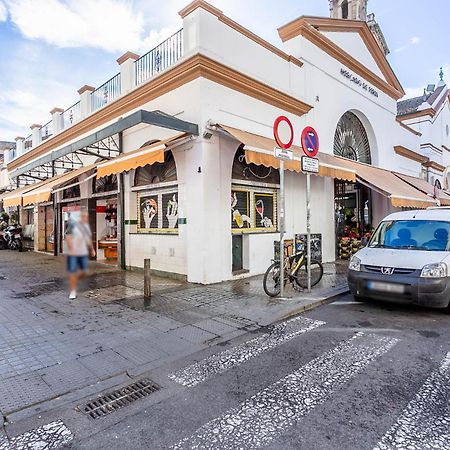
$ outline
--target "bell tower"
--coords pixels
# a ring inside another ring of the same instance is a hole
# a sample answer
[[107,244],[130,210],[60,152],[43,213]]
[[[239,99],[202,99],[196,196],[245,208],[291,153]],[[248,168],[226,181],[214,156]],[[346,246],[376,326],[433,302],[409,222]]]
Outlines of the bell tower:
[[368,0],[329,0],[330,12],[330,17],[334,19],[355,20],[359,20],[367,22],[367,24],[382,51],[383,51],[386,56],[390,52],[384,36],[380,27],[376,20],[374,14],[368,14],[367,9]]
[[329,0],[330,8],[330,14],[331,18],[341,19],[360,20],[366,20],[367,14],[367,6],[368,0]]

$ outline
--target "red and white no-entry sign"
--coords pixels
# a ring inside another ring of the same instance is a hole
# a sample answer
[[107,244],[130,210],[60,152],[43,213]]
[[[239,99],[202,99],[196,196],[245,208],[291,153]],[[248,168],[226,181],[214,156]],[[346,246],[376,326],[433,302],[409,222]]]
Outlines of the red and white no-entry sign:
[[[289,149],[292,145],[294,140],[294,130],[293,126],[291,122],[287,117],[283,116],[279,116],[275,121],[273,127],[273,131],[275,140],[277,144],[280,148],[285,150]],[[288,128],[287,133],[282,130],[283,126]]]

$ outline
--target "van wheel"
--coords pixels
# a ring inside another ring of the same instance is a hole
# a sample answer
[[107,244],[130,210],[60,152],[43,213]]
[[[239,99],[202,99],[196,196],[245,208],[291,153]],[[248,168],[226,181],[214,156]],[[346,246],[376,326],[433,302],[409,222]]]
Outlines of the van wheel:
[[445,313],[449,315],[450,315],[450,302],[449,305],[443,310],[444,312]]

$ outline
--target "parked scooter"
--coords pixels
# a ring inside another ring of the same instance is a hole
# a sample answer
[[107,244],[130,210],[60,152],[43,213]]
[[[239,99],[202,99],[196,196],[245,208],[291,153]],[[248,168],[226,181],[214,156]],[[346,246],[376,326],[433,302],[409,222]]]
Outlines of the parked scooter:
[[19,252],[23,252],[23,243],[22,226],[19,224],[14,224],[7,227],[4,231],[3,236],[8,248],[12,250],[18,250]]
[[7,213],[3,212],[1,213],[0,214],[0,250],[7,249],[8,247],[8,243],[5,237],[5,231],[7,227],[8,229],[9,223],[9,217]]

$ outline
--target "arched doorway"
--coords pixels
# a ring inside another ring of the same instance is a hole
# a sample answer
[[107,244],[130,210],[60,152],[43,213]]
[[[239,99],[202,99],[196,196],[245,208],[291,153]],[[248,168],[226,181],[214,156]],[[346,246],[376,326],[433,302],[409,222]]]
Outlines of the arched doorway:
[[[372,227],[372,193],[370,188],[360,183],[351,183],[340,180],[335,180],[335,218],[337,245],[336,253],[339,258],[348,259],[354,251],[370,232]],[[335,130],[333,154],[340,157],[365,164],[372,164],[371,146],[365,126],[356,114],[348,110],[339,120]]]

